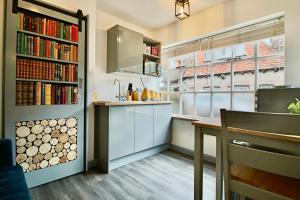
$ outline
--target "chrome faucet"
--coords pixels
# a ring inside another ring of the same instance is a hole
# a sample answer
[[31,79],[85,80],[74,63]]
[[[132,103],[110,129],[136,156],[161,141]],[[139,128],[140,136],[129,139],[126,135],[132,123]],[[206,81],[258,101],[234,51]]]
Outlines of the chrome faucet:
[[120,81],[117,79],[114,80],[114,84],[115,86],[117,81],[118,83],[118,100],[121,101],[120,87]]

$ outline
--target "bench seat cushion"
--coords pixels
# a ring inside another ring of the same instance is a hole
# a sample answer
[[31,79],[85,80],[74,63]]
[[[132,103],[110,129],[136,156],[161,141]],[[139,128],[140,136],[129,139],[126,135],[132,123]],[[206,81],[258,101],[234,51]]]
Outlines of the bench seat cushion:
[[21,200],[19,199],[26,200],[30,200],[31,198],[29,194],[29,192],[25,179],[22,167],[18,166],[13,166],[9,167],[4,167],[0,168],[0,200]]

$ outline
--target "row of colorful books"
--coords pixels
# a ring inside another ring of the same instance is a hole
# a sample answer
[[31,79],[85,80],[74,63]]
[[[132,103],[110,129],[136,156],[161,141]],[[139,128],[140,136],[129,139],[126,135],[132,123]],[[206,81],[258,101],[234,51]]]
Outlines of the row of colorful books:
[[50,80],[58,81],[77,82],[78,78],[78,76],[77,65],[73,64],[63,64],[51,62],[37,60],[21,58],[17,58],[16,65],[16,77],[18,78],[29,79]]
[[19,30],[24,30],[37,33],[46,35],[76,42],[78,42],[78,26],[73,24],[72,25],[59,20],[49,19],[44,17],[38,16],[33,16],[26,13],[18,13],[18,17],[17,26]]
[[40,82],[17,81],[16,84],[16,106],[39,105],[46,105],[69,104],[77,104],[78,100],[77,96],[78,94],[78,88],[74,86],[51,84]]
[[23,33],[18,32],[17,37],[17,53],[26,55],[42,57],[62,60],[76,62],[78,61],[78,46],[71,44],[66,44],[59,42],[41,38],[36,36],[33,36]]

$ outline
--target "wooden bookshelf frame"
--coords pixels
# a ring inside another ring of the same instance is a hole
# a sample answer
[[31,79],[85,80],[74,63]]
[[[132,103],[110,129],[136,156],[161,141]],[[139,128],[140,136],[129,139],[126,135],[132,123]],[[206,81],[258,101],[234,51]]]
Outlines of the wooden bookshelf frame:
[[[87,42],[87,16],[83,16],[82,11],[73,12],[62,9],[55,6],[38,1],[28,0],[24,0],[20,1],[16,0],[6,0],[6,23],[4,65],[4,88],[3,103],[4,107],[3,118],[3,129],[4,137],[12,140],[14,148],[16,145],[16,122],[49,119],[76,117],[78,122],[77,127],[78,131],[77,136],[78,154],[76,160],[66,163],[33,171],[25,174],[27,181],[29,187],[33,187],[77,173],[87,170],[87,152],[86,117],[87,119],[86,108],[87,103],[86,99],[87,93],[86,89],[87,81]],[[40,82],[78,86],[78,93],[80,98],[77,104],[44,105],[16,106],[16,81]],[[76,82],[16,78],[16,61],[17,57],[21,57],[31,59],[35,59],[66,64],[74,64],[78,66],[78,78]],[[23,32],[27,34],[67,44],[78,46],[78,62],[73,62],[26,55],[16,53],[17,32]],[[79,42],[75,42],[28,31],[18,30],[17,25],[17,12],[21,10],[31,12],[66,22],[78,25],[79,29]],[[12,151],[16,156],[16,147]],[[14,162],[17,160],[14,155]]]

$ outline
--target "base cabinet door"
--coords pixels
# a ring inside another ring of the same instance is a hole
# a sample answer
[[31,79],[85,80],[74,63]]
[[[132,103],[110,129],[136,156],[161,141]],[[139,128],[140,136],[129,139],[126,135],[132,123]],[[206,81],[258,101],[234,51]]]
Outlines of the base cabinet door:
[[167,104],[169,105],[155,105],[154,108],[154,146],[155,146],[163,144],[170,142],[170,137],[171,131],[170,133],[171,125],[171,112],[172,110],[171,105]]
[[154,118],[154,114],[153,105],[142,105],[140,106],[135,106],[135,152],[141,151],[150,148],[154,146]]
[[130,154],[134,153],[134,106],[112,106],[111,108],[110,106],[109,128],[109,160],[113,160]]

